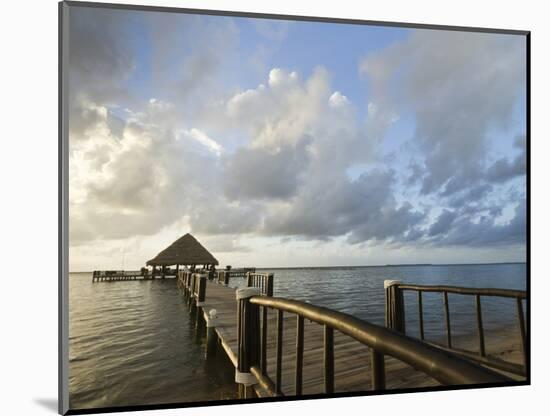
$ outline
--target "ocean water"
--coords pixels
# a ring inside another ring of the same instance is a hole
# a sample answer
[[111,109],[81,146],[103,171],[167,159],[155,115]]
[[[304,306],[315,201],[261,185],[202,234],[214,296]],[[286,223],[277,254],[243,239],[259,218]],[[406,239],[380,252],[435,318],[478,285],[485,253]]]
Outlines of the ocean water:
[[[72,273],[69,279],[69,368],[70,408],[77,409],[148,404],[178,403],[237,398],[237,389],[233,381],[234,371],[224,353],[217,354],[215,359],[205,360],[204,334],[198,334],[185,302],[173,279],[149,281],[92,282],[91,273]],[[263,269],[275,274],[274,295],[302,300],[348,313],[377,324],[384,324],[384,280],[393,279],[416,284],[439,284],[474,287],[494,287],[524,290],[526,283],[526,264],[500,264],[496,265],[460,265]],[[514,326],[517,320],[514,299],[482,298],[483,321],[488,337]],[[477,332],[474,297],[449,294],[453,339],[467,338]],[[440,340],[445,332],[442,294],[424,293],[423,298],[425,335],[429,340]],[[418,322],[416,293],[405,293],[407,334],[418,337]],[[235,278],[230,284],[237,288],[245,282]],[[514,330],[509,329],[510,336],[516,336]]]

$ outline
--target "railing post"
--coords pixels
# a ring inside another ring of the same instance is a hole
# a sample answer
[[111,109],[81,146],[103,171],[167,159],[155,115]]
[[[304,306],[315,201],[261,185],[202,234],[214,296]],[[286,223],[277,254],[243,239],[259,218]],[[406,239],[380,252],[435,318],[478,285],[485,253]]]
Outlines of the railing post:
[[334,392],[334,332],[332,327],[325,325],[324,328],[324,379],[325,393],[329,394]]
[[251,367],[259,363],[260,332],[259,309],[257,305],[251,304],[249,300],[251,297],[260,295],[259,289],[255,288],[243,288],[236,291],[238,314],[238,361],[235,376],[236,383],[244,386],[245,396],[247,388],[257,383],[256,379],[251,373]]
[[207,280],[207,276],[205,275],[199,275],[198,277],[197,300],[196,298],[197,306],[202,307],[204,304],[205,300]]
[[190,274],[189,283],[189,301],[190,311],[192,311],[194,307],[195,290],[196,280],[196,273],[192,273]]
[[206,348],[206,356],[209,357],[215,355],[217,347],[217,343],[218,337],[215,329],[217,324],[217,313],[216,309],[211,309],[206,316],[207,337]]
[[273,273],[269,273],[267,277],[266,288],[266,292],[265,294],[272,297],[273,295],[274,280],[274,276]]
[[400,332],[405,333],[405,315],[403,294],[401,289],[399,287],[402,281],[394,280],[384,280],[385,298],[385,323],[386,327]]
[[479,294],[475,295],[476,303],[476,313],[478,330],[479,344],[479,353],[483,358],[486,354],[485,347],[484,333],[482,315],[481,302],[481,298]]
[[302,394],[303,368],[303,361],[304,339],[304,318],[298,314],[297,319],[297,325],[296,348],[295,378],[295,395],[298,396]]
[[372,390],[385,390],[385,364],[384,355],[374,349],[371,349],[371,370],[372,386]]
[[516,300],[516,304],[520,333],[523,358],[523,365],[524,369],[527,369],[527,355],[528,349],[527,345],[526,334],[525,321],[523,311],[522,299],[518,297]]
[[193,273],[193,279],[192,294],[194,298],[194,302],[191,298],[191,307],[192,315],[195,319],[195,328],[197,339],[201,337],[204,329],[203,308],[205,302],[206,286],[206,282],[207,276],[203,274]]
[[449,309],[448,292],[443,290],[444,306],[446,328],[447,344],[448,348],[452,348],[452,337],[451,328],[450,313]]
[[186,296],[189,296],[189,288],[190,278],[190,274],[187,270],[186,272],[185,270],[183,278],[183,283],[184,291]]
[[252,277],[250,273],[251,272],[246,272],[245,277],[246,275],[246,283],[247,281],[246,285],[247,287],[251,287],[252,285]]

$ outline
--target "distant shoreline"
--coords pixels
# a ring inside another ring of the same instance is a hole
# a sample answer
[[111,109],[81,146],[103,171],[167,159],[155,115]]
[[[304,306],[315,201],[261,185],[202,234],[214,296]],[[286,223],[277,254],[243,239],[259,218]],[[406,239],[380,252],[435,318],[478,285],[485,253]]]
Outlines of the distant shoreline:
[[486,266],[503,265],[526,264],[526,262],[501,262],[497,263],[425,263],[403,264],[366,265],[352,266],[299,266],[277,267],[256,267],[257,270],[272,270],[297,269],[347,269],[370,268],[395,267],[428,267],[433,266],[437,267],[446,266]]
[[[312,269],[316,270],[321,269],[349,269],[372,268],[395,267],[428,267],[435,266],[433,267],[450,266],[485,266],[527,264],[527,262],[498,262],[494,263],[425,263],[403,264],[366,265],[362,265],[352,266],[348,265],[346,266],[342,265],[336,266],[294,266],[272,267],[256,267],[257,270],[295,270]],[[92,271],[70,271],[69,274],[79,274],[92,273]],[[139,270],[135,268],[130,268],[127,270]],[[217,270],[223,270],[223,267],[218,267]],[[241,267],[232,267],[236,269]],[[250,266],[242,266],[246,268]]]

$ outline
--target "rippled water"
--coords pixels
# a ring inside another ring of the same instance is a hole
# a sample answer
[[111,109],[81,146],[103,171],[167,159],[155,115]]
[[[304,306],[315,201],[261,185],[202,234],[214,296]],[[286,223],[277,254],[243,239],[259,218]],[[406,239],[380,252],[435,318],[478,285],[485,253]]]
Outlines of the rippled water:
[[[214,400],[236,398],[237,392],[233,381],[234,371],[224,354],[218,354],[215,359],[204,360],[204,337],[197,336],[185,302],[172,279],[149,281],[132,281],[92,283],[91,273],[70,274],[70,405],[72,409],[100,407]],[[289,269],[263,270],[275,273],[275,296],[292,297],[352,314],[375,323],[384,324],[384,299],[383,280],[394,279],[409,283],[525,289],[526,279],[526,264],[504,264],[499,265],[422,266],[400,266],[355,268]],[[453,336],[467,335],[476,330],[474,297],[449,294]],[[516,321],[514,300],[482,298],[484,325],[486,329],[496,331]],[[432,339],[440,338],[444,330],[442,294],[423,294],[425,334]],[[416,296],[408,292],[405,297],[408,334],[417,335],[418,322]],[[234,286],[241,286],[244,281],[237,279],[230,283]]]
[[70,407],[74,409],[98,407],[228,399],[236,396],[232,367],[223,354],[218,354],[215,360],[203,360],[204,349],[200,339],[195,336],[194,322],[190,319],[188,308],[176,286],[175,279],[148,281],[132,281],[92,283],[91,274],[72,274],[70,278],[70,338],[69,359]]

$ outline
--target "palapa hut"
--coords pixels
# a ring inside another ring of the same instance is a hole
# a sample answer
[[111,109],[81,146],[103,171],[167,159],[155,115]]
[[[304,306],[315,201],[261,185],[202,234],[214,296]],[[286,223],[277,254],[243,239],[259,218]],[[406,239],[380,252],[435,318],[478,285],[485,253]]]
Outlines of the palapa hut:
[[160,266],[162,270],[162,276],[166,276],[166,267],[176,265],[176,269],[175,274],[177,275],[180,265],[186,266],[194,268],[198,265],[203,265],[207,270],[219,264],[216,258],[194,238],[191,234],[187,233],[158,254],[152,259],[145,264],[153,267],[153,277],[156,273],[156,267]]

